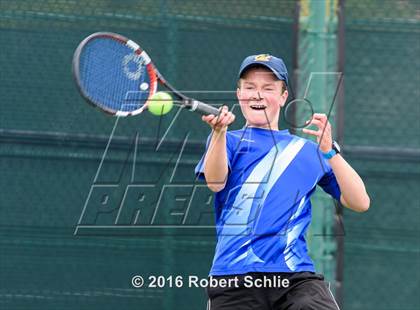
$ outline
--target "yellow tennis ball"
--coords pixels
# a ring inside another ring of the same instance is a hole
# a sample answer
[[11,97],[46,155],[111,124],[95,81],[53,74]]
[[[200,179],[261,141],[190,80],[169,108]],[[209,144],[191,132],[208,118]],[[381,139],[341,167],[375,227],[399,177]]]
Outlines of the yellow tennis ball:
[[157,92],[149,99],[148,108],[149,112],[153,114],[158,116],[166,114],[172,109],[173,105],[173,100],[170,94],[169,94],[165,92]]

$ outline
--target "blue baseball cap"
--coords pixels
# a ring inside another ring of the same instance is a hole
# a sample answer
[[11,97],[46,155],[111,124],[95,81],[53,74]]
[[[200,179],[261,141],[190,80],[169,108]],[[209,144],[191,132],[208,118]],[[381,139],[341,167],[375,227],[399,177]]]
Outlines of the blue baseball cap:
[[242,63],[239,70],[238,78],[240,78],[246,70],[255,65],[261,65],[266,67],[273,72],[276,77],[280,80],[284,81],[287,87],[288,83],[288,74],[287,69],[282,59],[268,54],[260,54],[258,55],[252,55],[245,58]]

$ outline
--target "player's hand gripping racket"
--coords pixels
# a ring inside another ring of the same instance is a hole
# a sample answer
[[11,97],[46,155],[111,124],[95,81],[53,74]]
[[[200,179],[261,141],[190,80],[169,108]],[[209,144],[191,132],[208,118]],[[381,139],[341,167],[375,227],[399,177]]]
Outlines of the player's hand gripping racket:
[[220,110],[209,105],[183,95],[167,82],[155,67],[147,53],[136,43],[118,34],[105,32],[99,32],[90,35],[81,42],[74,53],[72,66],[75,79],[82,96],[90,103],[111,114],[121,116],[138,115],[146,109],[151,98],[157,91],[158,82],[169,90],[176,103],[189,110],[205,115],[213,114],[218,115]]

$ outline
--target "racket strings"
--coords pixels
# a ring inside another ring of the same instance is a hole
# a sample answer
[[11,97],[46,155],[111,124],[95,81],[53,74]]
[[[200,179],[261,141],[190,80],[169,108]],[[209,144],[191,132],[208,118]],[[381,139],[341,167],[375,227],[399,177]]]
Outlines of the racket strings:
[[[106,55],[110,54],[111,50],[108,50],[106,54],[99,52],[93,52],[94,48],[90,48],[85,51],[87,55],[84,59],[85,65],[83,66],[85,88],[90,96],[92,96],[95,102],[99,100],[110,108],[115,109],[117,108],[115,94],[118,93],[118,87],[121,83],[115,80],[116,76],[114,74],[115,69],[104,65],[108,61]],[[111,82],[106,78],[114,75],[114,82]]]
[[[80,56],[80,73],[84,91],[91,100],[102,107],[111,112],[122,111],[131,112],[140,109],[149,96],[150,88],[150,80],[144,59],[127,46],[115,40],[104,38],[91,40],[84,48]],[[143,91],[139,86],[143,86]]]

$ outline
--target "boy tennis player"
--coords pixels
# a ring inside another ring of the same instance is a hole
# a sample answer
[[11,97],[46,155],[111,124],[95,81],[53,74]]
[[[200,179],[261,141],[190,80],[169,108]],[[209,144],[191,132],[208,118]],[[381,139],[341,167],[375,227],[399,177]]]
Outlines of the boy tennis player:
[[235,120],[234,115],[224,106],[218,118],[213,115],[203,116],[203,120],[211,126],[212,132],[208,140],[206,153],[196,167],[196,174],[205,178],[208,187],[215,192],[215,203],[217,242],[213,264],[210,275],[213,280],[207,291],[209,297],[208,308],[212,310],[227,309],[231,310],[240,309],[311,309],[315,310],[339,309],[322,275],[315,273],[314,266],[309,256],[304,236],[311,219],[311,197],[317,185],[345,206],[358,212],[367,211],[370,203],[363,181],[339,153],[339,148],[332,140],[330,124],[325,114],[315,114],[311,122],[318,130],[304,129],[304,132],[317,137],[317,143],[292,135],[286,130],[278,130],[279,113],[287,98],[288,72],[282,60],[270,54],[248,56],[240,66],[237,94],[242,112],[246,120],[246,126],[241,130],[227,131],[227,127]]

